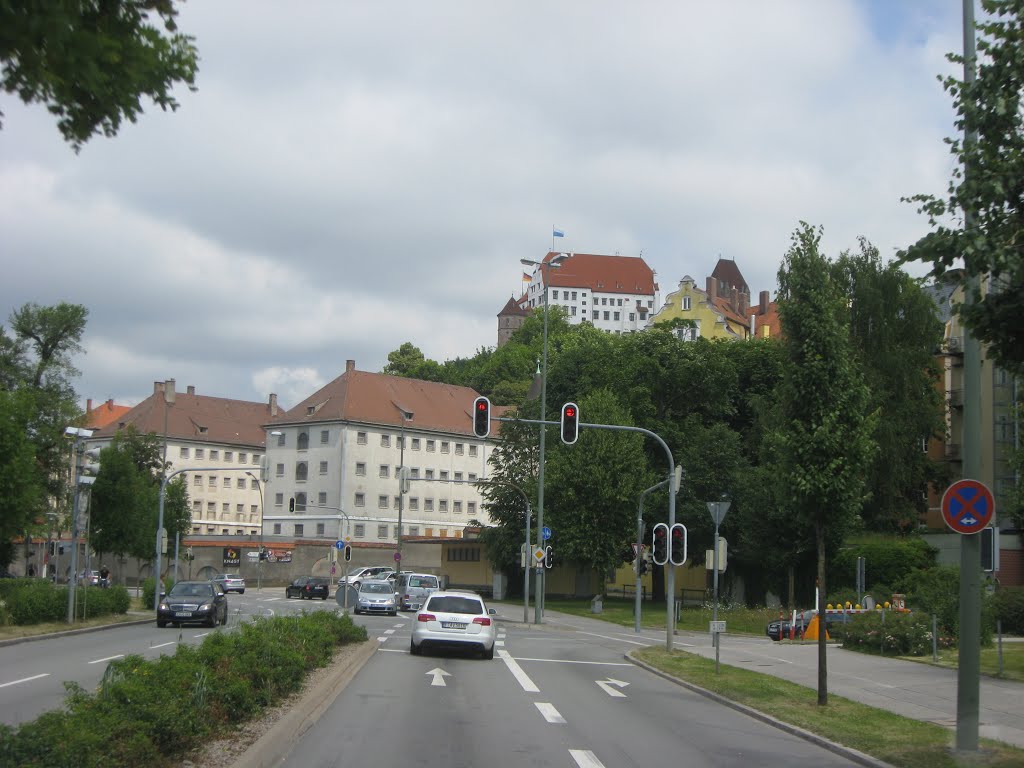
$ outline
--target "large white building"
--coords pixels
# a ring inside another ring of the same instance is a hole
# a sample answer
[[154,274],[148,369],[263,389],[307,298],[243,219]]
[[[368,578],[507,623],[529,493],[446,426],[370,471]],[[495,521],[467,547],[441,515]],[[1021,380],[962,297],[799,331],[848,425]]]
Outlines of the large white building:
[[[342,539],[349,536],[353,543],[389,543],[397,541],[400,513],[403,537],[460,537],[472,520],[488,523],[475,482],[486,475],[490,443],[473,435],[471,412],[477,393],[469,388],[360,371],[350,359],[343,374],[293,408],[267,423],[269,477],[263,534],[293,539]],[[410,469],[409,489],[404,495],[400,491],[399,469],[403,464]]]

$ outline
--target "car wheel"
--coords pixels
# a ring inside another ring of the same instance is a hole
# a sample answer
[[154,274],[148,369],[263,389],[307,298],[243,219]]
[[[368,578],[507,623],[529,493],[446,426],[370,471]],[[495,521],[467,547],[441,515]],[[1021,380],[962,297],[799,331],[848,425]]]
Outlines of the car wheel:
[[327,599],[328,601],[329,595],[323,595],[322,598],[322,600],[326,601]]
[[484,659],[491,660],[494,658],[494,654],[495,650],[493,644],[491,647],[483,651],[482,656]]
[[397,616],[397,610],[390,612],[389,616],[390,615],[393,616]]
[[165,628],[167,624],[167,622],[163,620],[158,619],[156,623],[158,628]]
[[211,616],[206,620],[205,625],[208,627],[216,627],[218,623],[218,618],[216,614],[211,614]]
[[418,647],[410,640],[410,651],[411,655],[421,655],[422,650]]
[[245,589],[241,589],[240,591],[239,589],[239,594],[243,594],[245,593]]

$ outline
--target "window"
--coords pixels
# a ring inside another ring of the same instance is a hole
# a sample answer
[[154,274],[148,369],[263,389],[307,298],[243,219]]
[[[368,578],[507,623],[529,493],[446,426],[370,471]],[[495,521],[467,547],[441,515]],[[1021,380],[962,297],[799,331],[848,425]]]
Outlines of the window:
[[309,446],[309,436],[308,432],[304,431],[298,434],[297,439],[297,450],[308,450]]
[[247,454],[248,453],[240,452],[238,456],[238,459],[239,463],[244,464],[248,461]]
[[390,477],[389,465],[379,465],[379,477],[386,478]]
[[227,476],[226,475],[223,479],[223,483],[222,484],[224,488],[230,488],[231,486],[231,478]]
[[378,509],[385,509],[389,508],[389,498],[386,494],[382,494],[378,496]]
[[685,312],[691,310],[691,296],[684,296],[682,300],[682,308]]
[[299,537],[304,536],[304,525],[300,523],[296,523],[294,526],[294,536]]
[[320,435],[320,444],[328,444],[329,440],[329,430],[321,430]]
[[606,297],[601,299],[601,305],[606,306],[607,306],[608,302],[608,301]]
[[190,454],[190,449],[187,447],[179,447],[179,454],[180,458],[185,458],[185,459],[189,458]]
[[280,535],[282,531],[282,527],[281,523],[274,523],[273,526],[273,534],[276,535]]
[[200,515],[202,510],[202,503],[195,499],[192,503],[192,510],[194,515]]
[[385,525],[378,525],[377,530],[377,537],[381,539],[386,539],[388,536],[388,527],[385,523]]
[[424,512],[433,512],[434,508],[434,504],[433,499],[424,499]]
[[208,476],[208,486],[213,487],[215,487],[217,483],[217,479],[216,476]]
[[244,511],[244,505],[242,504],[236,504],[236,513],[243,513]]
[[478,454],[478,446],[474,445],[469,445],[469,457],[476,457]]
[[277,443],[278,447],[282,447],[286,445],[286,436],[283,432],[277,436]]
[[207,502],[207,515],[211,517],[215,516],[216,511],[216,507],[215,502]]
[[324,475],[328,474],[328,461],[320,461],[319,464],[319,474]]
[[275,500],[274,502],[276,506],[283,506],[283,500],[284,496],[283,492],[279,492],[275,494]]
[[222,505],[222,512],[225,516],[226,515],[230,512],[230,504],[227,502],[223,502]]
[[462,501],[453,501],[453,513],[458,514],[462,513]]
[[427,452],[435,452],[435,441],[429,438],[426,442],[426,448]]
[[572,291],[571,294],[571,298],[572,300],[576,300],[577,298],[577,293],[576,291]]
[[599,319],[599,311],[597,310],[593,310],[592,313],[592,319],[595,320]]
[[205,450],[202,448],[195,448],[195,459],[205,459]]
[[617,298],[617,306],[621,307],[622,305],[623,307],[623,299],[619,298],[618,300]]
[[258,505],[254,504],[250,506],[250,513],[252,517],[252,521],[255,521],[255,516],[258,512]]
[[276,477],[284,477],[284,464],[279,462],[276,466]]
[[318,492],[318,506],[326,506],[327,502],[327,492]]
[[603,314],[603,319],[607,321],[608,320],[610,319],[610,312],[608,311],[604,311]]
[[365,524],[361,523],[354,524],[354,535],[358,538],[365,538]]
[[411,443],[411,449],[416,451],[420,450],[420,438],[412,438]]
[[219,460],[219,450],[215,450],[211,449],[210,452],[210,457],[209,457],[211,461],[215,461]]
[[357,462],[355,466],[355,474],[358,476],[366,476],[366,466],[365,462]]
[[419,536],[419,530],[418,526],[408,526],[408,536],[412,537],[413,536]]
[[382,434],[380,438],[380,447],[390,447],[390,435]]
[[439,512],[444,513],[448,512],[448,499],[440,499],[439,502]]
[[401,496],[395,496],[393,500],[394,506],[395,508],[399,508],[401,504]]
[[259,486],[258,481],[254,478],[252,478],[250,482],[250,489],[253,490],[258,490]]
[[294,499],[295,497],[295,510],[298,512],[305,511],[307,504],[307,497],[306,493],[296,493]]
[[234,458],[234,455],[232,451],[224,451],[224,462],[233,462]]
[[476,512],[476,502],[467,502],[467,513],[470,515],[474,515]]
[[447,454],[450,453],[450,443],[447,441],[441,441],[441,453]]
[[295,477],[296,481],[306,481],[308,478],[308,466],[306,462],[296,462]]
[[476,562],[480,561],[480,547],[471,547],[461,546],[459,547],[448,547],[448,560],[464,562],[468,561],[472,562]]
[[408,503],[410,511],[418,511],[419,506],[419,502],[418,497],[409,497]]
[[237,479],[236,486],[240,489],[246,489],[246,480],[243,476]]
[[433,480],[434,478],[434,470],[432,469],[426,469],[425,472],[425,479],[428,480]]
[[574,305],[570,307],[570,312],[571,316],[576,316],[577,314],[577,307]]
[[634,322],[635,320],[635,313],[630,312],[632,313],[629,313],[628,318],[630,322]]
[[325,523],[317,523],[316,528],[316,535],[319,537],[323,537],[325,534]]
[[[254,453],[251,458],[251,463],[254,465],[259,465],[261,462],[261,455]],[[240,458],[240,462],[244,463],[244,458]],[[244,457],[244,453],[242,456]]]
[[357,433],[357,444],[367,444],[367,433],[362,431]]
[[193,479],[193,485],[199,487],[203,486],[202,485],[202,477],[199,475],[195,475]]
[[354,503],[356,507],[365,507],[365,494],[360,492],[356,492],[354,499]]
[[458,471],[454,473],[454,480],[460,483],[463,479],[463,473],[460,471]]
[[464,455],[464,444],[460,443],[455,443],[455,455]]
[[476,482],[477,478],[477,477],[476,473],[469,473],[468,476],[468,481],[471,482]]
[[449,471],[445,470],[441,470],[440,473],[440,480],[443,481],[448,481],[449,479]]

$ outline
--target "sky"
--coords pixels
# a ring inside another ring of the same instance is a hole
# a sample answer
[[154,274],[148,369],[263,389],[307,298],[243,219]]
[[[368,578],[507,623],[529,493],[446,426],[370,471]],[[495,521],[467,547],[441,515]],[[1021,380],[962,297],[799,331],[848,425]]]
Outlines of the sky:
[[90,311],[75,386],[82,400],[135,405],[165,378],[209,396],[265,401],[272,392],[289,408],[344,372],[348,358],[361,370],[381,371],[390,353],[408,340],[437,362],[471,355],[496,343],[498,311],[523,288],[521,258],[540,259],[550,249],[641,257],[654,269],[663,298],[688,274],[702,285],[720,257],[735,260],[755,298],[762,289],[776,293],[778,268],[800,220],[823,227],[823,250],[832,258],[867,237],[887,260],[929,231],[927,221],[902,196],[945,192],[954,164],[943,139],[954,134],[952,104],[936,76],[959,73],[945,55],[962,49],[961,0],[736,0],[726,3],[557,0],[408,2],[196,0],[180,5],[179,28],[194,37],[201,56],[196,92],[178,89],[179,110],[167,113],[152,105],[114,138],[94,137],[76,156],[45,109],[0,93],[4,121],[0,136],[0,325],[22,304],[77,303]]

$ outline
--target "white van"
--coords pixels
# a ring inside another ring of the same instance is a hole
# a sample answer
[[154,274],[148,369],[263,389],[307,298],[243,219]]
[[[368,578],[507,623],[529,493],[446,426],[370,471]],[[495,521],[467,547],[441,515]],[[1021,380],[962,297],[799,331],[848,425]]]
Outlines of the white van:
[[399,577],[396,589],[399,609],[404,610],[418,610],[425,601],[428,595],[440,588],[439,579],[435,574],[408,573],[402,572]]

